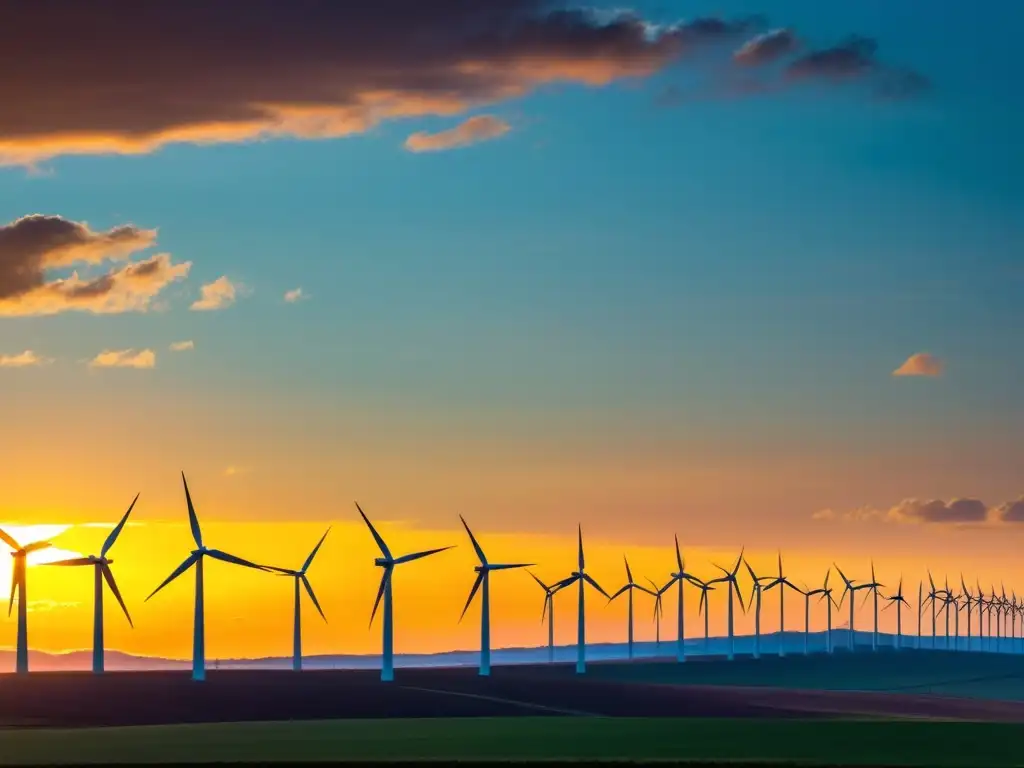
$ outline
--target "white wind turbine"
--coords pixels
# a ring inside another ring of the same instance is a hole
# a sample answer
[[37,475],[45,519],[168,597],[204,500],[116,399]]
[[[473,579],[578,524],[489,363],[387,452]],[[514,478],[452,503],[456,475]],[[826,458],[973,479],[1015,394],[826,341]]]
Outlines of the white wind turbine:
[[663,594],[669,590],[674,581],[670,581],[660,589],[654,581],[648,578],[647,580],[651,583],[653,593],[655,597],[654,618],[656,629],[656,656],[660,656],[660,623],[663,612],[662,599]]
[[797,587],[784,576],[783,571],[781,551],[778,556],[778,576],[765,587],[766,591],[776,587],[779,587],[780,601],[779,605],[780,611],[780,621],[778,653],[781,658],[785,655],[784,602],[785,589],[788,587],[798,593],[802,594],[802,590]]
[[590,575],[585,572],[585,563],[581,529],[581,525],[578,529],[578,570],[573,572],[569,577],[561,582],[564,588],[574,583],[578,583],[578,619],[577,642],[577,659],[576,670],[577,674],[585,674],[585,648],[586,644],[585,635],[585,584],[588,583],[606,597],[610,599],[608,594]]
[[685,571],[685,562],[680,552],[678,537],[675,535],[675,551],[678,570],[672,573],[670,581],[658,592],[661,594],[674,583],[678,583],[677,618],[677,661],[681,662],[685,661],[685,636],[684,613],[684,587],[686,580],[699,588],[703,582]]
[[293,640],[293,670],[298,671],[302,669],[301,612],[301,588],[304,587],[314,606],[326,623],[326,617],[317,599],[306,574],[320,548],[330,531],[329,527],[307,557],[300,569],[296,570],[267,566],[271,570],[292,577],[294,581]]
[[133,627],[132,621],[109,567],[113,560],[106,557],[126,523],[139,496],[138,493],[124,515],[108,536],[101,548],[99,556],[93,556],[74,558],[49,563],[46,565],[65,566],[92,566],[94,573],[93,673],[104,673],[104,633],[103,610],[103,585],[105,581],[120,605],[129,623]]
[[832,607],[835,603],[832,593],[832,589],[828,586],[831,568],[829,568],[824,579],[823,587],[812,590],[804,590],[805,602],[805,631],[804,654],[809,655],[809,628],[810,606],[810,597],[814,595],[820,595],[819,602],[823,599],[827,600],[826,652],[832,654]]
[[707,583],[695,578],[694,583],[697,588],[701,590],[701,595],[699,600],[698,615],[703,611],[704,617],[704,651],[706,655],[709,650],[709,602],[707,593],[714,590],[714,587]]
[[561,581],[555,583],[549,586],[542,581],[532,572],[528,571],[529,574],[535,581],[545,592],[544,602],[542,611],[541,622],[543,623],[546,615],[548,622],[548,662],[554,662],[554,612],[553,595],[565,586],[565,582]]
[[[624,554],[624,559],[627,581],[619,590],[609,597],[609,604],[619,596],[626,592],[628,599],[628,636],[627,653],[629,660],[634,657],[634,610],[633,593],[635,589],[657,597],[656,593],[649,589],[634,582],[628,560]],[[657,613],[657,603],[656,605],[656,615]]]
[[13,559],[13,570],[11,582],[11,592],[8,615],[10,616],[13,606],[16,591],[17,592],[19,608],[18,614],[16,656],[16,672],[23,675],[29,671],[27,628],[27,581],[26,577],[27,557],[30,553],[47,548],[53,545],[48,541],[37,541],[23,546],[7,533],[0,529],[0,539],[12,549],[11,555]]
[[869,596],[873,596],[873,621],[872,644],[872,650],[877,652],[878,646],[878,620],[879,616],[878,599],[879,594],[878,589],[884,585],[876,581],[874,565],[872,560],[871,565],[871,582],[860,585],[855,589],[868,589],[869,591],[862,602],[862,607],[866,603]]
[[727,622],[729,643],[727,657],[731,661],[735,658],[734,614],[733,597],[737,597],[744,614],[746,610],[736,577],[743,559],[744,548],[741,548],[741,552],[732,570],[728,571],[715,563],[715,567],[722,571],[724,576],[708,581],[708,585],[725,582],[729,584],[728,601],[728,618]]
[[899,581],[897,592],[893,595],[884,598],[889,604],[882,610],[886,610],[894,604],[896,605],[897,617],[897,634],[894,648],[898,651],[901,647],[902,630],[901,609],[903,605],[909,606],[902,593],[902,575]]
[[849,610],[849,647],[850,651],[855,651],[855,627],[854,623],[855,613],[855,592],[860,589],[870,588],[870,584],[855,585],[851,580],[849,580],[838,566],[834,564],[837,570],[844,582],[844,589],[839,603],[840,607],[848,593],[851,599]]
[[975,596],[967,589],[962,573],[961,580],[962,594],[966,608],[967,625],[966,629],[967,651],[971,651],[973,642],[972,627],[972,613],[975,602]]
[[183,472],[182,477],[188,510],[191,531],[196,547],[190,554],[146,599],[147,601],[174,580],[195,565],[195,591],[193,649],[193,664],[192,679],[198,681],[205,680],[204,585],[204,558],[209,557],[223,562],[242,566],[266,572],[273,572],[269,568],[232,555],[220,550],[207,548],[203,543],[200,527]]
[[479,670],[479,676],[489,676],[491,667],[490,660],[490,598],[489,580],[491,571],[516,569],[529,567],[534,564],[521,563],[511,564],[493,564],[489,563],[483,551],[464,518],[460,515],[461,520],[468,535],[480,563],[475,569],[477,575],[460,618],[461,621],[477,593],[482,587],[481,620],[481,650]]
[[760,642],[761,638],[760,623],[760,617],[762,602],[762,588],[761,581],[772,577],[758,577],[747,560],[743,560],[746,567],[752,580],[752,592],[748,604],[753,600],[755,604],[755,640],[753,658],[760,659]]
[[390,683],[394,678],[393,653],[393,600],[392,585],[394,568],[398,565],[451,549],[453,546],[437,548],[405,555],[395,558],[357,502],[356,507],[381,551],[381,557],[376,558],[374,562],[375,566],[382,568],[382,576],[370,619],[371,627],[382,597],[384,601],[382,639],[382,657],[381,680]]

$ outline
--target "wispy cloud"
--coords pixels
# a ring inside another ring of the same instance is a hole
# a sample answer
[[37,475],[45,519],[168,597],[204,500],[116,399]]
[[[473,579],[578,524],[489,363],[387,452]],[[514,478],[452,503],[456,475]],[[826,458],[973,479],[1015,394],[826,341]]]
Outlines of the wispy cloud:
[[[74,525],[76,527],[106,529],[113,529],[118,521],[96,521],[94,522],[75,523]],[[140,527],[146,524],[143,522],[138,522],[129,520],[125,523],[125,527]]]
[[[83,222],[77,222],[53,215],[32,214],[0,226],[0,315],[14,316],[51,315],[74,310],[103,314],[147,311],[153,299],[170,284],[188,276],[191,262],[174,263],[166,252],[131,262],[131,256],[155,245],[156,229],[144,229],[128,224],[97,232]],[[129,261],[125,266],[109,267],[99,276],[80,277],[77,270],[61,276],[53,274],[80,265],[88,269],[119,261]]]
[[[26,605],[26,612],[43,612],[66,608],[72,608],[80,606],[81,602],[69,601],[58,601],[47,599],[41,600],[29,600]],[[17,602],[17,596],[14,601]]]
[[230,306],[235,303],[237,296],[237,287],[224,275],[211,282],[200,287],[200,298],[193,302],[189,309],[199,311],[208,311],[222,309]]
[[152,349],[123,349],[121,350],[105,350],[100,353],[89,362],[89,366],[95,368],[119,368],[152,369],[156,364],[156,355]]
[[0,355],[0,367],[10,367],[15,368],[34,367],[46,365],[54,362],[53,358],[49,358],[41,356],[31,350],[24,350],[23,352],[12,355]]
[[285,302],[290,303],[295,303],[303,300],[308,299],[308,295],[304,293],[303,289],[300,287],[286,291],[283,297]]
[[182,341],[174,342],[169,345],[169,349],[172,351],[177,352],[193,350],[195,346],[193,340],[184,340]]
[[235,465],[230,465],[225,468],[223,474],[227,477],[231,477],[246,474],[250,471],[249,468]]
[[912,355],[891,373],[895,377],[938,377],[943,374],[945,365],[942,360],[927,352],[920,352]]
[[435,133],[419,132],[410,135],[405,142],[405,148],[412,152],[429,152],[447,150],[466,146],[498,138],[509,132],[511,128],[507,122],[491,115],[480,115],[469,118],[453,128]]
[[1017,500],[990,507],[980,500],[973,498],[959,498],[946,501],[937,499],[925,500],[912,498],[906,499],[887,509],[867,507],[844,511],[829,509],[819,510],[812,515],[812,519],[828,521],[853,522],[913,523],[940,525],[981,525],[1024,522],[1024,496]]

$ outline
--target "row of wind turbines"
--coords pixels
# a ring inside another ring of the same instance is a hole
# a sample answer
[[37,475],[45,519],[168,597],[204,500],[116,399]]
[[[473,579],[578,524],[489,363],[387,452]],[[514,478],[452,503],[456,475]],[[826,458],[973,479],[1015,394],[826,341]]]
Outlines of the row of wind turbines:
[[[576,584],[578,604],[576,671],[582,674],[586,669],[585,587],[590,586],[610,602],[625,594],[628,601],[628,658],[634,657],[634,592],[640,592],[654,598],[654,618],[659,646],[663,596],[675,585],[677,592],[677,661],[685,661],[684,590],[687,583],[701,592],[697,615],[703,614],[705,645],[709,639],[709,592],[723,584],[727,590],[727,659],[735,659],[734,602],[744,612],[753,607],[755,628],[753,657],[761,657],[761,612],[764,594],[777,588],[779,596],[779,656],[785,656],[785,589],[804,596],[804,654],[809,653],[811,598],[825,601],[827,614],[826,653],[833,653],[832,611],[849,598],[848,649],[854,649],[855,592],[865,591],[864,602],[873,598],[872,650],[878,650],[879,599],[886,603],[882,611],[895,606],[897,614],[896,650],[903,647],[902,608],[910,606],[903,594],[902,577],[894,595],[882,596],[872,563],[871,581],[857,584],[835,566],[844,586],[838,603],[829,584],[832,567],[827,570],[821,588],[799,588],[784,575],[781,553],[776,575],[758,575],[741,551],[732,569],[713,564],[723,575],[706,581],[687,571],[676,537],[675,550],[677,568],[662,587],[649,579],[650,587],[637,583],[625,558],[626,584],[610,595],[586,572],[582,534],[579,528],[577,566],[567,577],[549,584],[528,572],[545,593],[541,621],[547,620],[549,661],[554,661],[554,596]],[[975,593],[970,592],[961,576],[961,592],[937,587],[929,572],[929,591],[925,595],[923,582],[919,585],[916,647],[922,647],[922,612],[931,606],[931,648],[938,648],[938,615],[945,613],[945,648],[961,650],[960,615],[965,610],[967,649],[986,649],[983,617],[987,617],[988,650],[1004,650],[1003,639],[1020,640],[1024,651],[1024,602],[992,589],[987,596],[978,585]],[[204,558],[294,579],[293,669],[302,670],[301,609],[304,590],[322,619],[327,620],[306,574],[330,530],[326,531],[298,569],[259,564],[205,545],[186,479],[181,474],[195,550],[147,597],[147,601],[191,568],[195,574],[192,670],[193,680],[205,680]],[[381,680],[394,680],[393,580],[395,567],[454,548],[449,546],[395,556],[357,502],[356,508],[381,552],[373,563],[383,571],[370,619],[371,626],[383,601]],[[50,562],[50,566],[90,566],[94,573],[94,602],[93,672],[104,672],[103,600],[105,582],[132,626],[132,621],[111,570],[112,560],[108,556],[138,501],[138,494],[104,542],[99,554]],[[464,617],[479,593],[481,605],[481,640],[479,674],[487,677],[491,669],[490,618],[490,577],[493,572],[529,568],[533,563],[491,564],[466,521],[459,516],[480,563],[474,569],[477,574],[460,617]],[[27,624],[27,556],[52,544],[46,540],[23,545],[0,529],[0,539],[12,550],[13,574],[8,615],[18,597],[16,673],[29,671]],[[744,566],[753,584],[745,602],[738,578]],[[977,614],[977,645],[973,644],[972,618]],[[950,635],[950,620],[954,621],[954,634]],[[1017,617],[1022,635],[1018,639]]]

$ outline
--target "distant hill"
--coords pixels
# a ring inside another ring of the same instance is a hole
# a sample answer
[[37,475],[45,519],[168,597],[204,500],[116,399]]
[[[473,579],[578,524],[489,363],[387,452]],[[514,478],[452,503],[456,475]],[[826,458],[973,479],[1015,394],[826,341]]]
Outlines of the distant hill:
[[[185,670],[190,668],[190,661],[133,655],[109,649],[105,657],[106,668],[111,671],[166,670]],[[432,654],[395,654],[395,664],[400,667],[471,666],[478,663],[479,653],[469,649]],[[30,668],[36,671],[67,671],[91,669],[92,651],[81,650],[65,653],[30,652]],[[379,668],[380,655],[339,655],[304,656],[304,667],[311,669],[356,669]],[[547,662],[548,652],[546,647],[493,649],[491,662],[501,665]],[[291,656],[262,658],[207,659],[208,668],[288,668],[291,664]],[[702,639],[686,638],[687,653],[695,655],[724,655],[729,647],[727,637],[713,637],[706,642]],[[587,645],[587,661],[626,659],[626,643],[604,643]],[[675,640],[663,640],[659,646],[653,642],[637,642],[634,646],[636,658],[672,657],[675,653]],[[804,649],[804,634],[800,632],[785,632],[785,649],[788,654],[802,653]],[[555,660],[564,664],[576,660],[575,644],[555,647]],[[761,636],[761,654],[777,653],[779,638],[777,632]],[[734,638],[737,654],[751,654],[754,648],[754,636],[745,635]],[[0,650],[0,672],[13,672],[15,664],[14,649]],[[825,649],[825,632],[809,634],[808,649],[819,654]],[[846,648],[849,642],[849,630],[834,629],[832,635],[835,648]],[[870,647],[871,632],[856,631],[857,647]],[[879,644],[884,647],[892,647],[895,636],[879,633]],[[904,635],[904,645],[914,646],[918,638]],[[924,647],[929,647],[931,637],[924,637]],[[944,647],[944,637],[937,640],[937,647]]]

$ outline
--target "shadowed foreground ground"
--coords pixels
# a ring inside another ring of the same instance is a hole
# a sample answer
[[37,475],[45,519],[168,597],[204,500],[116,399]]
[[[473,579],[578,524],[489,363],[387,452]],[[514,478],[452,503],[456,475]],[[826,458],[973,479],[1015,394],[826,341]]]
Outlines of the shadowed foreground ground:
[[997,768],[1022,764],[1019,745],[1024,728],[1015,725],[893,721],[705,720],[570,718],[524,718],[505,718],[333,721],[278,723],[246,723],[73,730],[29,730],[0,733],[0,763],[58,764],[63,763],[282,761],[407,760],[609,760],[742,761],[742,765],[772,764],[890,766],[894,765],[969,768]]

